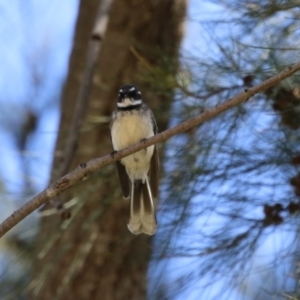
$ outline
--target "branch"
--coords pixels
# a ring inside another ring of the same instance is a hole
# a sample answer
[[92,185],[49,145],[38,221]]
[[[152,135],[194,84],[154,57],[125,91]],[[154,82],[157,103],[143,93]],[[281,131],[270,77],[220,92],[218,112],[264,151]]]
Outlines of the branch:
[[25,204],[0,224],[0,238],[23,219],[39,207],[60,194],[82,180],[88,175],[122,158],[149,146],[162,142],[178,134],[191,129],[229,109],[242,103],[258,93],[267,89],[300,70],[300,62],[286,68],[278,74],[273,76],[256,86],[245,90],[234,97],[220,104],[213,108],[208,109],[202,113],[174,127],[164,131],[146,140],[133,145],[117,152],[114,156],[110,155],[93,159],[86,163],[82,163],[75,169],[66,175],[58,179],[42,192]]

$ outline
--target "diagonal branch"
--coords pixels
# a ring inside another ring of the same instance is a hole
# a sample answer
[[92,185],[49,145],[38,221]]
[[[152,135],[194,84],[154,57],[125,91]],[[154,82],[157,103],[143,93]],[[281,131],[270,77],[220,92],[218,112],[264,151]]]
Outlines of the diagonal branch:
[[157,143],[162,142],[180,133],[182,133],[195,127],[206,121],[211,119],[217,116],[221,113],[233,107],[243,103],[256,94],[265,90],[285,79],[300,70],[300,62],[286,68],[281,72],[273,76],[254,87],[245,90],[234,97],[220,104],[213,108],[208,109],[202,113],[174,127],[164,131],[144,141],[138,143],[119,151],[114,155],[108,155],[90,160],[89,162],[80,164],[77,168],[54,182],[47,188],[16,211],[0,224],[0,238],[13,227],[31,213],[42,205],[71,187],[82,180],[86,176],[104,167],[105,166],[117,161],[126,156]]

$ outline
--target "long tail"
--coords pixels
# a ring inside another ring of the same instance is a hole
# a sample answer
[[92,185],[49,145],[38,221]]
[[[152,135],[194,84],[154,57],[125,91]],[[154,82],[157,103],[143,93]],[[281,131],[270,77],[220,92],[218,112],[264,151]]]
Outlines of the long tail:
[[129,230],[134,234],[138,235],[139,234],[144,233],[148,235],[153,235],[156,231],[157,227],[157,223],[155,213],[154,203],[148,178],[144,184],[141,180],[137,180],[132,184],[131,193],[130,216],[128,226]]

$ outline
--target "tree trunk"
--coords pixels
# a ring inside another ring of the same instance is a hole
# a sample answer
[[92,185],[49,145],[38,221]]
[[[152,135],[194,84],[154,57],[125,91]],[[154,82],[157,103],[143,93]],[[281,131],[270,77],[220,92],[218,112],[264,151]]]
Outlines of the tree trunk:
[[[129,214],[129,202],[122,199],[114,166],[109,166],[86,179],[79,185],[61,196],[64,202],[76,197],[78,202],[72,211],[72,217],[62,222],[57,215],[42,220],[37,242],[37,259],[30,291],[30,299],[133,299],[142,299],[146,297],[147,281],[146,275],[151,252],[151,239],[145,235],[134,236],[127,229]],[[81,130],[71,168],[92,158],[112,152],[109,129],[109,117],[116,104],[119,87],[127,83],[134,83],[141,89],[145,102],[159,115],[158,122],[160,131],[164,129],[168,122],[168,113],[172,97],[172,88],[169,93],[159,94],[153,92],[151,69],[161,66],[162,56],[173,62],[169,72],[176,73],[178,51],[181,37],[181,30],[186,8],[185,0],[153,0],[149,1],[127,0],[115,0],[112,4],[108,26],[102,46],[93,80],[93,88],[87,104],[87,110]],[[81,1],[70,65],[69,73],[62,96],[61,119],[53,170],[53,175],[65,158],[58,156],[63,150],[74,111],[74,105],[78,92],[85,63],[87,49],[99,4],[98,0]],[[139,53],[134,55],[131,46]]]

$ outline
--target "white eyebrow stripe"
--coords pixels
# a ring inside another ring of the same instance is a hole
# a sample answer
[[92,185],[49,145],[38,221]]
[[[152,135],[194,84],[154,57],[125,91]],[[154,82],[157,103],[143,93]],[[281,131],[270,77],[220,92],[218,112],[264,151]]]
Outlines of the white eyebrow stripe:
[[128,90],[131,92],[135,90],[135,87],[132,87]]
[[118,91],[121,93],[124,91],[121,89]]

